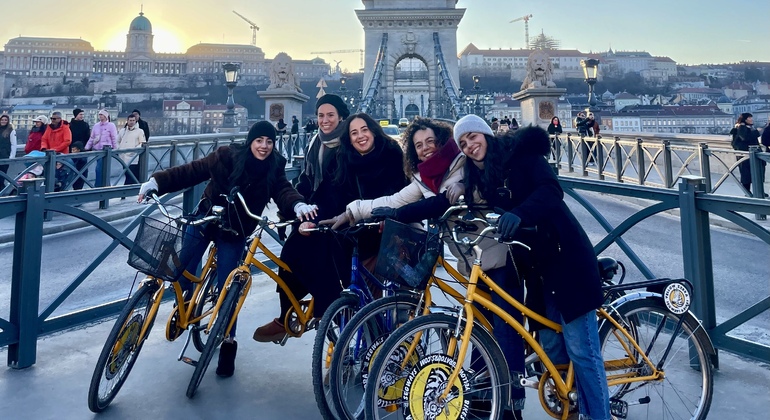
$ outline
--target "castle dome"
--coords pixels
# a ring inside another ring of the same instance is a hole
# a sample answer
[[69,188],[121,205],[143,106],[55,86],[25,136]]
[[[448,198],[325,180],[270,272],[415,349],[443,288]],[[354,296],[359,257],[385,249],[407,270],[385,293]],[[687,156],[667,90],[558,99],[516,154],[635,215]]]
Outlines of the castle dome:
[[152,27],[150,22],[148,18],[144,17],[144,13],[140,12],[138,16],[132,20],[131,24],[130,22],[129,32],[137,31],[148,32],[152,32]]

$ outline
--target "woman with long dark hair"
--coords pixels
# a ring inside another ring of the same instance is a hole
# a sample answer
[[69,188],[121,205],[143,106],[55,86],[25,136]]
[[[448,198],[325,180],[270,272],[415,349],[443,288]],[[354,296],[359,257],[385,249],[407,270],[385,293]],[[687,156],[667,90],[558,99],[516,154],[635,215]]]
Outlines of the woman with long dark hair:
[[[734,150],[749,151],[751,146],[758,146],[760,136],[758,131],[754,126],[753,115],[750,113],[742,113],[738,118],[734,128],[730,132],[732,139],[731,144]],[[740,181],[747,192],[751,197],[751,185],[752,179],[750,161],[747,159],[739,164]],[[740,160],[745,156],[738,156],[737,159]]]
[[[476,192],[490,205],[506,211],[499,218],[498,233],[504,238],[516,238],[533,247],[526,265],[530,278],[541,278],[543,291],[528,290],[528,306],[530,306],[530,294],[539,294],[545,307],[545,316],[563,326],[562,335],[546,329],[541,331],[541,343],[552,361],[557,364],[573,362],[577,381],[579,413],[594,419],[610,419],[608,389],[598,336],[598,327],[595,311],[602,303],[601,283],[596,256],[589,238],[563,200],[563,192],[556,176],[545,158],[551,151],[548,133],[540,127],[527,127],[502,136],[495,137],[485,122],[474,114],[459,119],[454,128],[454,135],[461,149],[468,158],[465,166],[466,197],[472,200]],[[537,227],[535,231],[517,231],[520,225]],[[518,285],[508,283],[503,286],[507,290]]]
[[[217,149],[214,153],[193,162],[155,173],[148,181],[141,186],[138,198],[140,203],[151,189],[161,194],[178,191],[209,180],[196,213],[204,216],[214,205],[226,208],[220,226],[206,228],[188,227],[188,234],[203,239],[194,247],[182,247],[194,256],[186,269],[191,272],[195,271],[210,241],[215,241],[217,248],[217,280],[220,291],[231,271],[237,268],[246,243],[246,238],[256,227],[256,221],[250,218],[237,200],[234,204],[228,203],[226,197],[234,187],[238,187],[252,213],[261,213],[269,201],[273,199],[284,214],[295,213],[300,218],[313,216],[302,197],[289,183],[285,174],[286,159],[273,151],[276,134],[274,127],[268,122],[260,121],[252,126],[247,135],[245,144],[235,144]],[[237,347],[234,324],[230,337],[226,338],[220,350],[219,363],[216,374],[227,378],[233,374]],[[192,284],[182,277],[180,283],[184,289]]]
[[[299,283],[299,288],[291,290],[298,299],[308,292],[314,297],[314,316],[320,318],[331,303],[339,297],[342,287],[348,284],[350,277],[350,263],[352,244],[338,241],[330,235],[317,233],[304,236],[302,231],[319,223],[331,224],[338,228],[349,222],[344,206],[357,199],[370,199],[392,194],[404,187],[406,181],[403,171],[403,153],[399,145],[384,133],[380,125],[366,114],[355,114],[348,117],[342,125],[336,157],[335,173],[324,175],[328,187],[318,191],[315,195],[319,215],[315,221],[301,223],[297,233],[293,233],[294,238],[286,241],[280,258],[292,269],[292,275]],[[287,309],[283,304],[281,316],[256,330],[253,339],[263,342],[278,340],[286,334],[282,321]],[[375,256],[379,245],[379,234],[359,235],[359,253],[361,260]]]
[[[7,114],[3,114],[0,118],[0,159],[16,158],[17,141],[16,132],[13,126],[10,122],[10,118]],[[0,165],[0,172],[6,173],[10,165],[4,164],[6,165]],[[2,180],[2,185],[5,185],[5,179]]]

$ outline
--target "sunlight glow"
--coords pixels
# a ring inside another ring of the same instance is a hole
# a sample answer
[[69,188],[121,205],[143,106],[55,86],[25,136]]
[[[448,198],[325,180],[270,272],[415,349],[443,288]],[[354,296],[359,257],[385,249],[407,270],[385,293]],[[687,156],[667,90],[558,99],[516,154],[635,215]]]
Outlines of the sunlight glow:
[[[180,39],[172,32],[161,27],[153,26],[153,48],[155,52],[164,53],[182,53],[186,50],[188,46],[183,45]],[[127,39],[127,30],[116,34],[110,39],[105,47],[107,51],[125,51]],[[98,46],[94,46],[99,50]]]

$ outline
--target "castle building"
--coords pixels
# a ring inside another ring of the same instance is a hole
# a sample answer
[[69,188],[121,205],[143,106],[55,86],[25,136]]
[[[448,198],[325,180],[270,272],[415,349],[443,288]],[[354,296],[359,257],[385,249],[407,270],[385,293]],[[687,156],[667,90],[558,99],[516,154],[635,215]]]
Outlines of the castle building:
[[[127,35],[125,51],[98,51],[87,41],[79,39],[23,37],[12,38],[5,45],[4,51],[0,53],[0,71],[7,75],[37,78],[64,77],[81,79],[101,75],[112,75],[201,76],[222,74],[222,64],[229,62],[240,64],[241,81],[258,83],[267,79],[271,60],[266,60],[264,52],[258,47],[250,45],[201,43],[191,47],[184,53],[158,53],[153,50],[152,23],[141,11],[138,16],[131,21]],[[330,74],[331,67],[320,58],[300,61],[301,72],[297,76],[302,80],[316,80]]]

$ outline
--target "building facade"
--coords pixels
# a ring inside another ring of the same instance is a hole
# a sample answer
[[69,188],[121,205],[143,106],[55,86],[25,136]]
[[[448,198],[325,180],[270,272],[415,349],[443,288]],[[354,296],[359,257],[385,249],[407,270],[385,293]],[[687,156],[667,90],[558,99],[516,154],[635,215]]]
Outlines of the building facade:
[[733,127],[733,119],[732,115],[725,113],[715,106],[671,106],[649,105],[637,105],[627,107],[620,111],[602,113],[601,117],[602,123],[610,131],[617,133],[677,133],[700,134],[726,134]]

